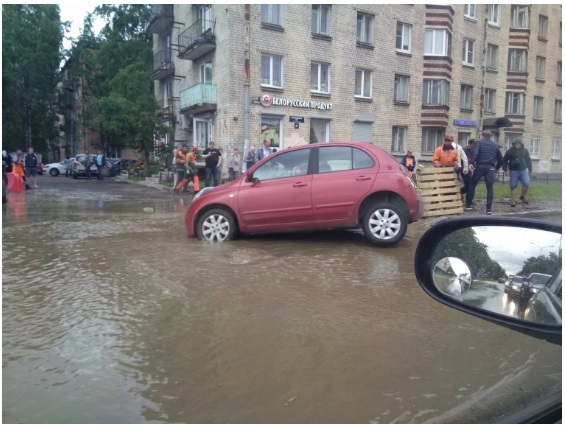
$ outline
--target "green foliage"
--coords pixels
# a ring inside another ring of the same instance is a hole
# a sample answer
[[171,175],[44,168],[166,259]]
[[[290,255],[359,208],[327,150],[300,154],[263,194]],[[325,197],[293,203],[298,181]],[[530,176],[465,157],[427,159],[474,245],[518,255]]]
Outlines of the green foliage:
[[[554,183],[550,183],[532,182],[529,188],[527,196],[530,201],[558,201],[562,200],[562,182]],[[494,194],[495,200],[509,199],[511,198],[510,189],[507,181],[506,183],[498,183],[494,185]],[[475,196],[476,199],[486,199],[486,186],[482,180],[476,187]],[[518,196],[520,194],[521,186],[519,185],[517,192]]]
[[522,269],[517,275],[527,276],[531,273],[534,272],[552,275],[556,273],[562,264],[562,257],[558,256],[554,253],[550,253],[549,256],[545,256],[531,257],[526,261]]

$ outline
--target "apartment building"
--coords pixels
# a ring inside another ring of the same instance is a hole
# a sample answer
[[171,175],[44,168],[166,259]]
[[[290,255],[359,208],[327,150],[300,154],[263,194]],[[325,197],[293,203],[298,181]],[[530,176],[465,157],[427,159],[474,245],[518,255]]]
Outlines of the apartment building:
[[543,5],[479,4],[444,5],[264,4],[245,5],[161,4],[155,5],[147,29],[153,33],[154,58],[152,71],[159,108],[155,113],[174,130],[164,138],[167,144],[205,147],[211,139],[228,153],[237,145],[241,151],[248,145],[260,146],[265,138],[281,149],[300,144],[349,140],[374,143],[399,158],[410,148],[421,163],[431,162],[434,149],[441,144],[446,133],[453,134],[462,145],[472,138],[478,138],[482,129],[490,129],[504,152],[516,138],[522,138],[534,161],[534,172],[561,173],[562,110],[562,6],[558,4]]

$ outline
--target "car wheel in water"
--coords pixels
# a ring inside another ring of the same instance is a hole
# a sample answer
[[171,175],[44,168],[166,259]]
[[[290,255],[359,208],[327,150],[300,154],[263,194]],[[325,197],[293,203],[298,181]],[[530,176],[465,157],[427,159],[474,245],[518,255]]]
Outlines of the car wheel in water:
[[395,244],[402,239],[406,232],[407,228],[407,220],[406,215],[397,204],[385,202],[373,204],[367,211],[362,220],[362,224],[364,235],[369,241],[377,245],[384,246]]
[[49,174],[53,177],[55,177],[59,175],[59,170],[54,168],[49,171]]
[[196,230],[198,238],[208,241],[226,241],[234,239],[236,235],[236,227],[233,215],[224,209],[212,209],[204,214],[198,221],[197,228]]

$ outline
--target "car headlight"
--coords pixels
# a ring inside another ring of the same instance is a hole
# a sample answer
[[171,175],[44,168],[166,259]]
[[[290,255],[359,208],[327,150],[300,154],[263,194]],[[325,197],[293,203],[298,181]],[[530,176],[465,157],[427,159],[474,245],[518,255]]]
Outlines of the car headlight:
[[205,194],[205,193],[209,192],[215,188],[213,187],[206,187],[202,189],[194,196],[193,200],[195,200],[199,198]]

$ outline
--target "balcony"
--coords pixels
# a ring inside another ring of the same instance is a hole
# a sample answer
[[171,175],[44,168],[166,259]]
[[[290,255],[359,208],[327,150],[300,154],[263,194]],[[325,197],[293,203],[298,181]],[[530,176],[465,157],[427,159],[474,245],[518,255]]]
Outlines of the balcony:
[[152,33],[161,34],[171,29],[173,24],[173,5],[161,4],[157,4],[152,6],[152,12],[149,18],[149,22],[147,30]]
[[160,118],[164,121],[173,121],[175,116],[174,117],[174,112],[172,103],[169,104],[169,105],[158,108],[155,112],[155,116]]
[[180,112],[185,113],[189,112],[192,114],[196,114],[211,111],[215,111],[217,107],[216,92],[216,84],[206,84],[200,83],[188,88],[180,91]]
[[172,61],[172,53],[170,48],[167,48],[156,53],[153,57],[153,66],[151,71],[151,75],[154,80],[161,80],[174,75],[174,65]]
[[192,25],[181,33],[180,33],[178,38],[179,52],[178,57],[181,59],[194,60],[202,56],[216,48],[215,29],[215,22],[207,20],[199,20]]

